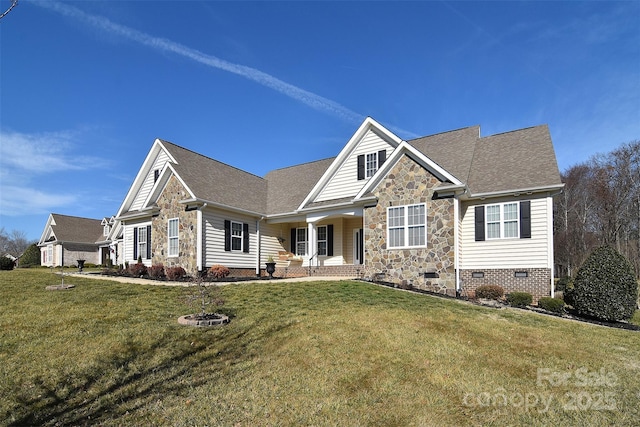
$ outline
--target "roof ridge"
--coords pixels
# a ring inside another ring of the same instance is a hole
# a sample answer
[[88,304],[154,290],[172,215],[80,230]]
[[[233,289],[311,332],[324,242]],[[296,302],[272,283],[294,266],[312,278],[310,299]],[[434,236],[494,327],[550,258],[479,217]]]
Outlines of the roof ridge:
[[480,139],[488,138],[496,136],[505,135],[507,134],[519,132],[536,128],[540,127],[549,126],[546,124],[541,124],[537,125],[531,126],[528,127],[501,132],[495,134],[489,135],[482,137],[481,135]]
[[185,147],[179,145],[169,141],[160,138],[156,138],[164,144],[169,144],[173,146],[209,160],[228,167],[255,177],[261,179],[265,179],[251,172],[245,170],[213,158]]
[[318,163],[318,162],[330,160],[334,160],[337,156],[332,156],[334,157],[329,157],[322,159],[314,160],[301,163],[293,165],[283,167],[271,170],[266,174],[268,174],[272,172],[279,171],[286,169],[297,167],[314,163]]
[[52,212],[51,215],[54,216],[63,217],[74,218],[90,220],[97,221],[102,221],[102,219],[91,218],[65,214],[55,213]]
[[413,141],[421,139],[435,136],[442,135],[449,133],[457,132],[473,128],[478,128],[481,126],[479,125],[470,125],[472,126],[461,127],[461,128],[440,132],[433,134],[425,135],[415,138],[408,140],[406,140],[406,142],[411,143],[411,141]]

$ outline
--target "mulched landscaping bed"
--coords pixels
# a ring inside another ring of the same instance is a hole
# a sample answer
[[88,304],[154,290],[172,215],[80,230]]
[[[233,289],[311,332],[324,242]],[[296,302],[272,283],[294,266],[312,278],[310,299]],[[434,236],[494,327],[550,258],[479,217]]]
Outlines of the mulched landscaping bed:
[[[554,313],[537,307],[529,306],[518,309],[536,312],[542,314],[562,318],[609,327],[634,331],[640,331],[640,326],[627,322],[609,322],[587,317],[581,316],[574,310],[570,308],[565,308],[565,313]],[[411,286],[404,286],[389,282],[378,281],[369,282],[388,287],[405,290],[416,293],[425,294],[447,299],[452,299],[466,301],[478,305],[497,308],[517,308],[519,307],[512,307],[507,304],[495,301],[498,303],[489,305],[480,303],[476,300],[465,297],[457,297],[441,293],[419,289]]]

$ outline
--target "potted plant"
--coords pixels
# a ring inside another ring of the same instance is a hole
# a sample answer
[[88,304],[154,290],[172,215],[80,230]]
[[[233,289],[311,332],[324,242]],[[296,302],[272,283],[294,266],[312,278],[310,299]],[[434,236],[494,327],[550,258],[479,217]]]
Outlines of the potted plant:
[[271,255],[270,255],[267,260],[266,265],[266,270],[269,275],[270,280],[271,279],[273,278],[273,274],[275,271],[275,269],[276,263]]

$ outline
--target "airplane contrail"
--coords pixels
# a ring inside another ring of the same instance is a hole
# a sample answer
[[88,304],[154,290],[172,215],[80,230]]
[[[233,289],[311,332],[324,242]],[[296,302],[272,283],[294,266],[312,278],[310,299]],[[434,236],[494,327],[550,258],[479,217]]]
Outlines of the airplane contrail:
[[[33,1],[36,5],[84,22],[98,29],[118,35],[148,47],[161,51],[170,52],[188,58],[205,65],[235,74],[277,91],[306,105],[317,110],[333,115],[348,122],[358,124],[362,122],[365,116],[349,109],[336,102],[283,81],[271,75],[251,67],[235,64],[166,39],[153,36],[137,30],[113,22],[106,18],[89,14],[75,7],[55,1]],[[410,132],[391,126],[389,127],[396,132],[400,132],[411,137],[420,136]]]
[[199,51],[169,40],[153,36],[113,22],[106,18],[88,14],[75,7],[65,4],[51,1],[43,2],[37,1],[37,5],[75,19],[80,20],[96,28],[121,36],[138,43],[160,51],[170,52],[193,60],[200,63],[238,75],[270,88],[299,101],[315,109],[332,114],[350,122],[360,123],[365,117],[333,101],[295,86],[254,68],[229,62],[214,56]]

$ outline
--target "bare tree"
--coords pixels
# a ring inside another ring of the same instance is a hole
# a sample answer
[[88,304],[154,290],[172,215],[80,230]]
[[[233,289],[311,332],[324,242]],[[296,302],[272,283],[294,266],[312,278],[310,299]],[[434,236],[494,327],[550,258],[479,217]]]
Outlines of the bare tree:
[[613,246],[631,262],[635,269],[636,275],[640,274],[640,140],[622,145],[610,153],[593,156],[589,162],[570,167],[562,176],[566,190],[556,198],[555,219],[554,224],[557,270],[559,275],[572,275],[575,270],[596,246],[605,244]]
[[10,254],[18,258],[26,249],[26,248],[34,242],[27,239],[25,231],[13,230],[8,234],[3,226],[0,230],[0,255]]

